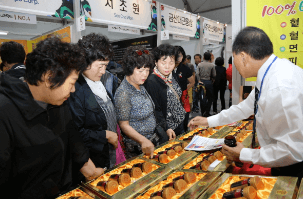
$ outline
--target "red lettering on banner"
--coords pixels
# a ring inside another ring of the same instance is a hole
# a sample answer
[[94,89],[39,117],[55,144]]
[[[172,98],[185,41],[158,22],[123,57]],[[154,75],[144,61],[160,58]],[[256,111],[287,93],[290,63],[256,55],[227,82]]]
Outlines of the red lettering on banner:
[[267,6],[264,6],[263,9],[262,13],[262,17],[264,17],[267,9]]
[[[275,9],[276,14],[280,15],[284,10],[284,7],[281,5],[279,5],[276,9],[276,11]],[[279,13],[279,9],[281,8],[281,11]]]
[[[267,11],[267,15],[271,16],[272,15],[273,15],[275,11],[274,7],[270,6]],[[270,14],[270,10],[271,8],[272,12]]]
[[269,8],[266,4],[263,8],[262,13],[262,17],[265,17],[265,15],[272,16],[274,13],[279,15],[283,13],[285,10],[289,10],[287,14],[287,16],[291,15],[292,14],[296,14],[297,12],[294,8],[297,2],[295,0],[291,5],[289,4],[284,5],[286,6],[278,5],[275,9],[273,6],[269,6]]
[[290,10],[287,15],[288,16],[291,14],[296,14],[296,12],[297,11],[293,10],[295,6],[296,2],[295,0],[292,5],[288,4],[285,5],[285,9],[290,9]]

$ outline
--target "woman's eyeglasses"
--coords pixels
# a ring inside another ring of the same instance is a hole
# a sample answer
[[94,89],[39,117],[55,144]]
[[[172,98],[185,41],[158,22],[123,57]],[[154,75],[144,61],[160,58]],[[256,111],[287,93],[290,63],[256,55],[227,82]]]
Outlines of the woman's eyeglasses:
[[149,55],[151,53],[147,50],[142,50],[144,51],[138,50],[135,51],[137,54],[138,55],[140,56],[144,53]]

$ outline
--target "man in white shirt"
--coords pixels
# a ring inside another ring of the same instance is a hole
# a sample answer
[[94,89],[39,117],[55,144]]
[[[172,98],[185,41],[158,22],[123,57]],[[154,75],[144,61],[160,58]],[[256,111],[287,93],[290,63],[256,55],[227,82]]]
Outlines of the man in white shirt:
[[292,176],[303,177],[303,91],[302,87],[303,83],[303,70],[286,59],[279,59],[273,53],[273,47],[270,40],[264,31],[255,27],[246,27],[237,35],[232,48],[235,66],[239,72],[244,78],[253,77],[257,77],[256,86],[247,99],[238,104],[233,106],[217,115],[211,117],[205,118],[198,116],[191,120],[189,125],[204,125],[212,127],[223,125],[247,118],[251,115],[255,113],[256,123],[256,132],[261,149],[244,148],[243,144],[239,143],[233,148],[223,145],[223,153],[228,157],[226,159],[256,164],[266,167],[272,168],[272,175],[277,176]]

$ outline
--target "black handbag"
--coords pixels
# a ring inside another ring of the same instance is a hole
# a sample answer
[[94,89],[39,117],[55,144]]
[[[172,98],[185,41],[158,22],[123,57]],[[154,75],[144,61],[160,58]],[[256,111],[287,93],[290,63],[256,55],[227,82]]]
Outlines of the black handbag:
[[161,125],[157,124],[155,129],[155,133],[158,135],[159,139],[159,143],[161,144],[168,141],[169,139],[168,135],[167,134],[164,129],[163,129]]
[[[166,132],[163,128],[159,123],[157,120],[157,118],[155,114],[156,123],[156,127],[154,131],[158,136],[159,138],[159,144],[161,144],[168,141],[169,139],[169,138]],[[155,107],[154,103],[152,103],[153,105],[154,115],[155,113]],[[152,101],[150,102],[153,102],[152,98],[148,95],[150,100]]]

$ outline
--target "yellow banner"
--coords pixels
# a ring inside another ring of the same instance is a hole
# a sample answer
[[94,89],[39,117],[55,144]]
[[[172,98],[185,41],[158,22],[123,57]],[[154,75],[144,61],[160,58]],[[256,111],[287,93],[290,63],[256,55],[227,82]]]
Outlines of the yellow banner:
[[4,39],[0,39],[0,45],[4,42],[14,41],[15,42],[19,43],[23,46],[26,53],[27,55],[28,51],[27,44],[27,40],[18,40]]
[[[274,54],[281,58],[285,58],[289,60],[295,64],[303,68],[303,1],[283,0],[246,0],[246,19],[247,17],[246,26],[254,26],[259,28],[265,31],[270,38],[273,44],[274,50]],[[256,78],[249,78],[245,81],[256,81]]]
[[36,47],[37,43],[47,38],[52,36],[56,36],[60,38],[62,41],[70,43],[71,41],[70,31],[70,27],[66,27],[66,28],[56,31],[47,35],[45,35],[33,40],[28,40],[27,43],[28,49],[28,53],[32,52]]
[[[37,43],[47,38],[52,36],[56,36],[60,38],[62,41],[70,43],[71,42],[70,27],[67,27],[60,30],[56,31],[47,35],[45,35],[33,40],[18,40],[4,39],[0,39],[0,46],[3,42],[14,41],[19,43],[23,46],[26,53],[27,54],[33,51],[36,47]],[[0,63],[2,62],[0,57]]]

